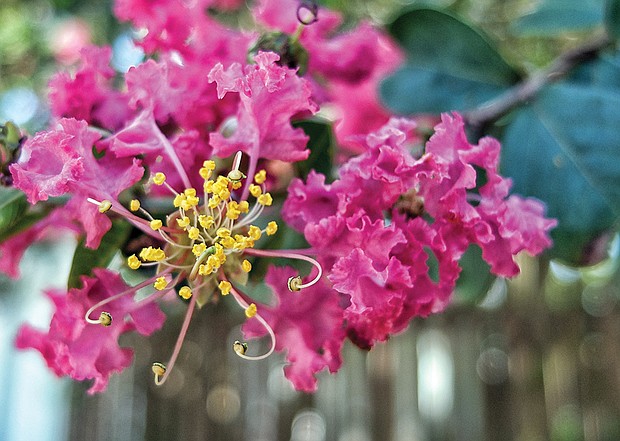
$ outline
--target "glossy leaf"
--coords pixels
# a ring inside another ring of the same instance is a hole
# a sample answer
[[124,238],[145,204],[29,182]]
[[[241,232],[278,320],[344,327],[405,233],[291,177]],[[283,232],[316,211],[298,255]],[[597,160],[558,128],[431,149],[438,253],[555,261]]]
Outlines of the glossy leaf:
[[605,230],[611,227],[620,212],[620,132],[614,128],[620,127],[620,92],[595,85],[569,83],[555,85],[548,88],[528,107],[518,112],[514,120],[507,129],[502,156],[503,172],[514,179],[514,191],[521,194],[538,197],[547,203],[550,216],[557,218],[560,222],[553,234],[556,241],[555,254],[577,264],[583,258],[582,247]]
[[112,226],[102,239],[100,246],[96,249],[87,248],[83,239],[79,242],[76,248],[68,281],[68,288],[75,288],[80,286],[80,276],[90,274],[93,268],[99,267],[104,268],[108,266],[114,256],[126,242],[130,234],[132,227],[129,223],[122,219],[112,221]]
[[476,106],[496,96],[519,79],[519,75],[500,55],[495,48],[483,34],[456,18],[446,13],[426,8],[416,8],[408,11],[396,18],[388,27],[389,31],[405,50],[407,55],[407,62],[404,67],[386,79],[381,86],[381,96],[388,107],[401,114],[462,110]]

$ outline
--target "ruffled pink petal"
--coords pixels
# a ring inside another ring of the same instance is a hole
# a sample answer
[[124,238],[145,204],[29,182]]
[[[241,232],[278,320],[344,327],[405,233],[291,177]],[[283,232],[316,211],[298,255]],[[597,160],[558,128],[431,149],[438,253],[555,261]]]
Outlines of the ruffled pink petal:
[[95,380],[88,392],[91,394],[104,391],[112,374],[121,371],[131,364],[132,350],[119,347],[118,340],[121,335],[134,329],[145,336],[162,327],[165,316],[154,303],[143,306],[139,313],[132,311],[133,301],[131,296],[125,296],[106,305],[104,309],[113,316],[112,324],[107,327],[87,323],[84,319],[84,315],[90,306],[104,299],[128,289],[119,275],[108,270],[96,269],[93,277],[82,277],[83,288],[70,290],[66,294],[51,290],[47,294],[54,304],[56,310],[52,318],[49,331],[38,331],[26,324],[20,329],[16,339],[16,346],[21,349],[30,348],[36,349],[42,354],[50,368],[59,376],[68,376],[77,380]]
[[[286,280],[297,273],[291,267],[270,267],[265,280],[275,294],[277,304],[273,307],[259,306],[259,312],[274,330],[276,337],[276,351],[286,351],[286,360],[289,364],[285,368],[285,375],[292,382],[296,389],[308,392],[316,391],[317,383],[315,374],[327,368],[331,372],[337,372],[342,362],[340,352],[345,336],[343,325],[343,311],[339,304],[339,295],[321,282],[294,294],[288,290]],[[265,331],[256,319],[251,319],[243,326],[244,333],[251,337],[263,335]]]
[[311,92],[307,83],[296,75],[293,70],[277,65],[278,56],[273,53],[259,53],[255,58],[256,64],[246,66],[244,75],[240,76],[241,66],[235,63],[226,70],[221,64],[215,66],[209,75],[209,80],[217,83],[219,97],[231,92],[239,93],[240,102],[237,114],[237,129],[229,138],[217,132],[211,133],[210,142],[214,149],[214,153],[221,157],[230,156],[240,149],[253,158],[275,159],[290,162],[306,159],[310,153],[306,148],[308,138],[302,130],[291,127],[291,118],[300,113],[310,114],[315,112],[316,106],[310,99]]

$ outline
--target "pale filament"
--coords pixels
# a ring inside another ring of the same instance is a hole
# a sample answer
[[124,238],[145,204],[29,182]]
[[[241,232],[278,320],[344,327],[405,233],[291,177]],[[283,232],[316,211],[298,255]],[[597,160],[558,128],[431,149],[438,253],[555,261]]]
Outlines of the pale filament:
[[317,269],[317,273],[315,277],[310,281],[306,283],[298,285],[299,289],[307,288],[315,284],[319,281],[322,276],[323,272],[322,267],[316,260],[308,256],[301,254],[286,252],[280,250],[276,251],[254,249],[252,248],[244,250],[246,253],[252,255],[268,257],[279,257],[291,259],[296,260],[302,260],[310,263]]

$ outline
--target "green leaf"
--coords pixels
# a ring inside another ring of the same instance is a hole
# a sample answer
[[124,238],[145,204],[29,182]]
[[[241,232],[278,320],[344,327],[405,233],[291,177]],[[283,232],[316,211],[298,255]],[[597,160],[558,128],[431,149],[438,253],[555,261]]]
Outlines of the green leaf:
[[455,294],[457,301],[461,301],[470,304],[474,304],[481,300],[486,294],[496,278],[490,272],[490,267],[482,258],[482,250],[477,246],[470,246],[459,261],[462,271],[457,282]]
[[334,146],[335,142],[331,124],[323,119],[316,118],[293,123],[294,127],[298,127],[303,129],[307,136],[309,136],[308,147],[310,150],[310,155],[306,160],[294,163],[299,176],[304,179],[312,169],[325,175],[328,183],[332,181],[333,157]]
[[620,131],[615,129],[620,126],[620,92],[595,85],[565,83],[554,85],[545,89],[532,105],[519,111],[507,129],[503,144],[502,167],[504,174],[513,178],[515,192],[539,198],[547,203],[550,216],[559,219],[559,224],[552,234],[556,242],[554,255],[577,264],[583,256],[583,247],[604,231],[612,227],[620,211]]
[[407,11],[395,19],[388,27],[389,31],[407,52],[407,65],[385,80],[381,86],[381,95],[387,106],[399,113],[404,114],[458,110],[474,107],[496,96],[519,79],[519,75],[500,55],[495,48],[483,34],[453,16],[433,9],[423,8],[416,8]]
[[18,223],[26,211],[29,205],[26,200],[26,195],[18,189],[6,187],[0,187],[0,234],[1,234],[9,230]]
[[620,0],[607,0],[606,2],[605,15],[604,19],[606,28],[609,35],[616,39],[620,39]]
[[75,251],[71,269],[68,281],[68,288],[75,288],[80,286],[80,276],[90,274],[93,268],[99,267],[104,268],[108,266],[114,256],[126,242],[130,234],[132,227],[129,223],[122,219],[113,220],[111,229],[102,238],[100,246],[96,249],[87,248],[83,238],[78,244]]

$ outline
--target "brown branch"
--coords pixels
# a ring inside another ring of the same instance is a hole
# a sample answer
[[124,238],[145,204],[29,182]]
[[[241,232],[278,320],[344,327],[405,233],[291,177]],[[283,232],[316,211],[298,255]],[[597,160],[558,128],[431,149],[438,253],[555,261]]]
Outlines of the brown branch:
[[464,118],[472,128],[480,130],[497,120],[519,105],[534,98],[544,86],[560,79],[566,75],[579,64],[592,59],[601,51],[614,42],[606,34],[583,45],[568,51],[556,58],[549,67],[534,73],[523,81],[517,84],[498,97],[485,103],[479,107],[465,113]]

